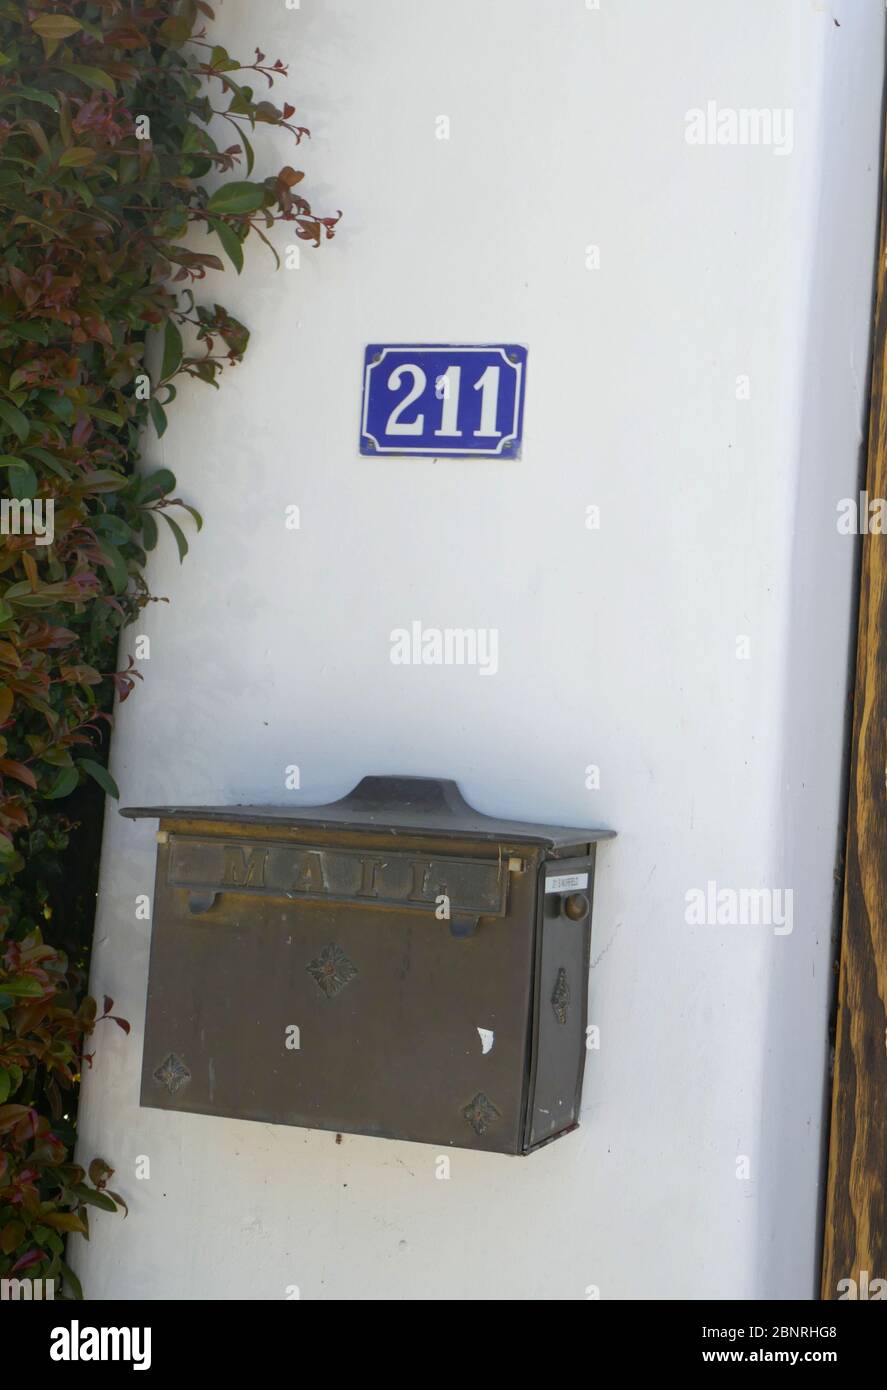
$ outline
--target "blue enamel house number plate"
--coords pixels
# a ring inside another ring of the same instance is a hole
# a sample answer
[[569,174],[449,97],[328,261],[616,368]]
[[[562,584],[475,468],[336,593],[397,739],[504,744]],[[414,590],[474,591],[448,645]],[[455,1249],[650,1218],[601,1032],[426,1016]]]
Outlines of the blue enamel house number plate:
[[517,345],[395,345],[373,344],[366,347],[360,442],[360,453],[369,455],[482,456],[516,458],[521,447],[527,349]]

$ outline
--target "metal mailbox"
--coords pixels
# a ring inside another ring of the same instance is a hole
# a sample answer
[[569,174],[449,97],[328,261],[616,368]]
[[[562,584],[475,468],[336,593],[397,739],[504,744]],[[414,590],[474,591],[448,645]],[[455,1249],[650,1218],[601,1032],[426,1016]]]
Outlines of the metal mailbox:
[[524,1155],[577,1127],[586,1046],[586,1001],[596,843],[614,832],[498,820],[473,810],[452,781],[405,777],[366,777],[346,798],[319,807],[126,808],[122,815],[160,818],[141,1096],[143,1106]]

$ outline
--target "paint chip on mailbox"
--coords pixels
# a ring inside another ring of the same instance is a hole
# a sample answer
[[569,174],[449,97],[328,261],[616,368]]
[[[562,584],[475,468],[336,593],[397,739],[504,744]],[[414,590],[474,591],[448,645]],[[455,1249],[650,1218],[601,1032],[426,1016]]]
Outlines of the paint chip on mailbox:
[[479,345],[399,345],[370,344],[365,352],[360,451],[364,455],[485,456],[503,458],[518,458],[521,446],[527,353],[526,347],[513,344]]

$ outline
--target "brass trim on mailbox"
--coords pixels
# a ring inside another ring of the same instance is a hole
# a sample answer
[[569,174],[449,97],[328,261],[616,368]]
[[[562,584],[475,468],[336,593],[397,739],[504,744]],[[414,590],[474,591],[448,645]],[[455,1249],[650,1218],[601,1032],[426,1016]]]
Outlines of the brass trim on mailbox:
[[451,913],[476,917],[505,917],[507,910],[508,871],[501,860],[484,860],[396,851],[384,852],[294,842],[200,837],[170,833],[167,881],[170,886],[188,889],[209,906],[219,893],[256,894],[300,901],[354,902],[366,907],[375,906],[433,912],[441,895],[446,895]]

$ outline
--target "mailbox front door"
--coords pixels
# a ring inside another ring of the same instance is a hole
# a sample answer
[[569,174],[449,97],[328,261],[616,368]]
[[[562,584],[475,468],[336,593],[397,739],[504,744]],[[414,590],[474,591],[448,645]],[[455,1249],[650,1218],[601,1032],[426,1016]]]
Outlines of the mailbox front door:
[[160,849],[141,1103],[302,1126],[452,1144],[461,1131],[463,1145],[515,1152],[521,1149],[535,943],[537,857],[524,851],[515,873],[492,851],[443,855],[416,844],[392,854],[381,841],[354,847],[249,839],[226,833],[225,839],[172,833]]

